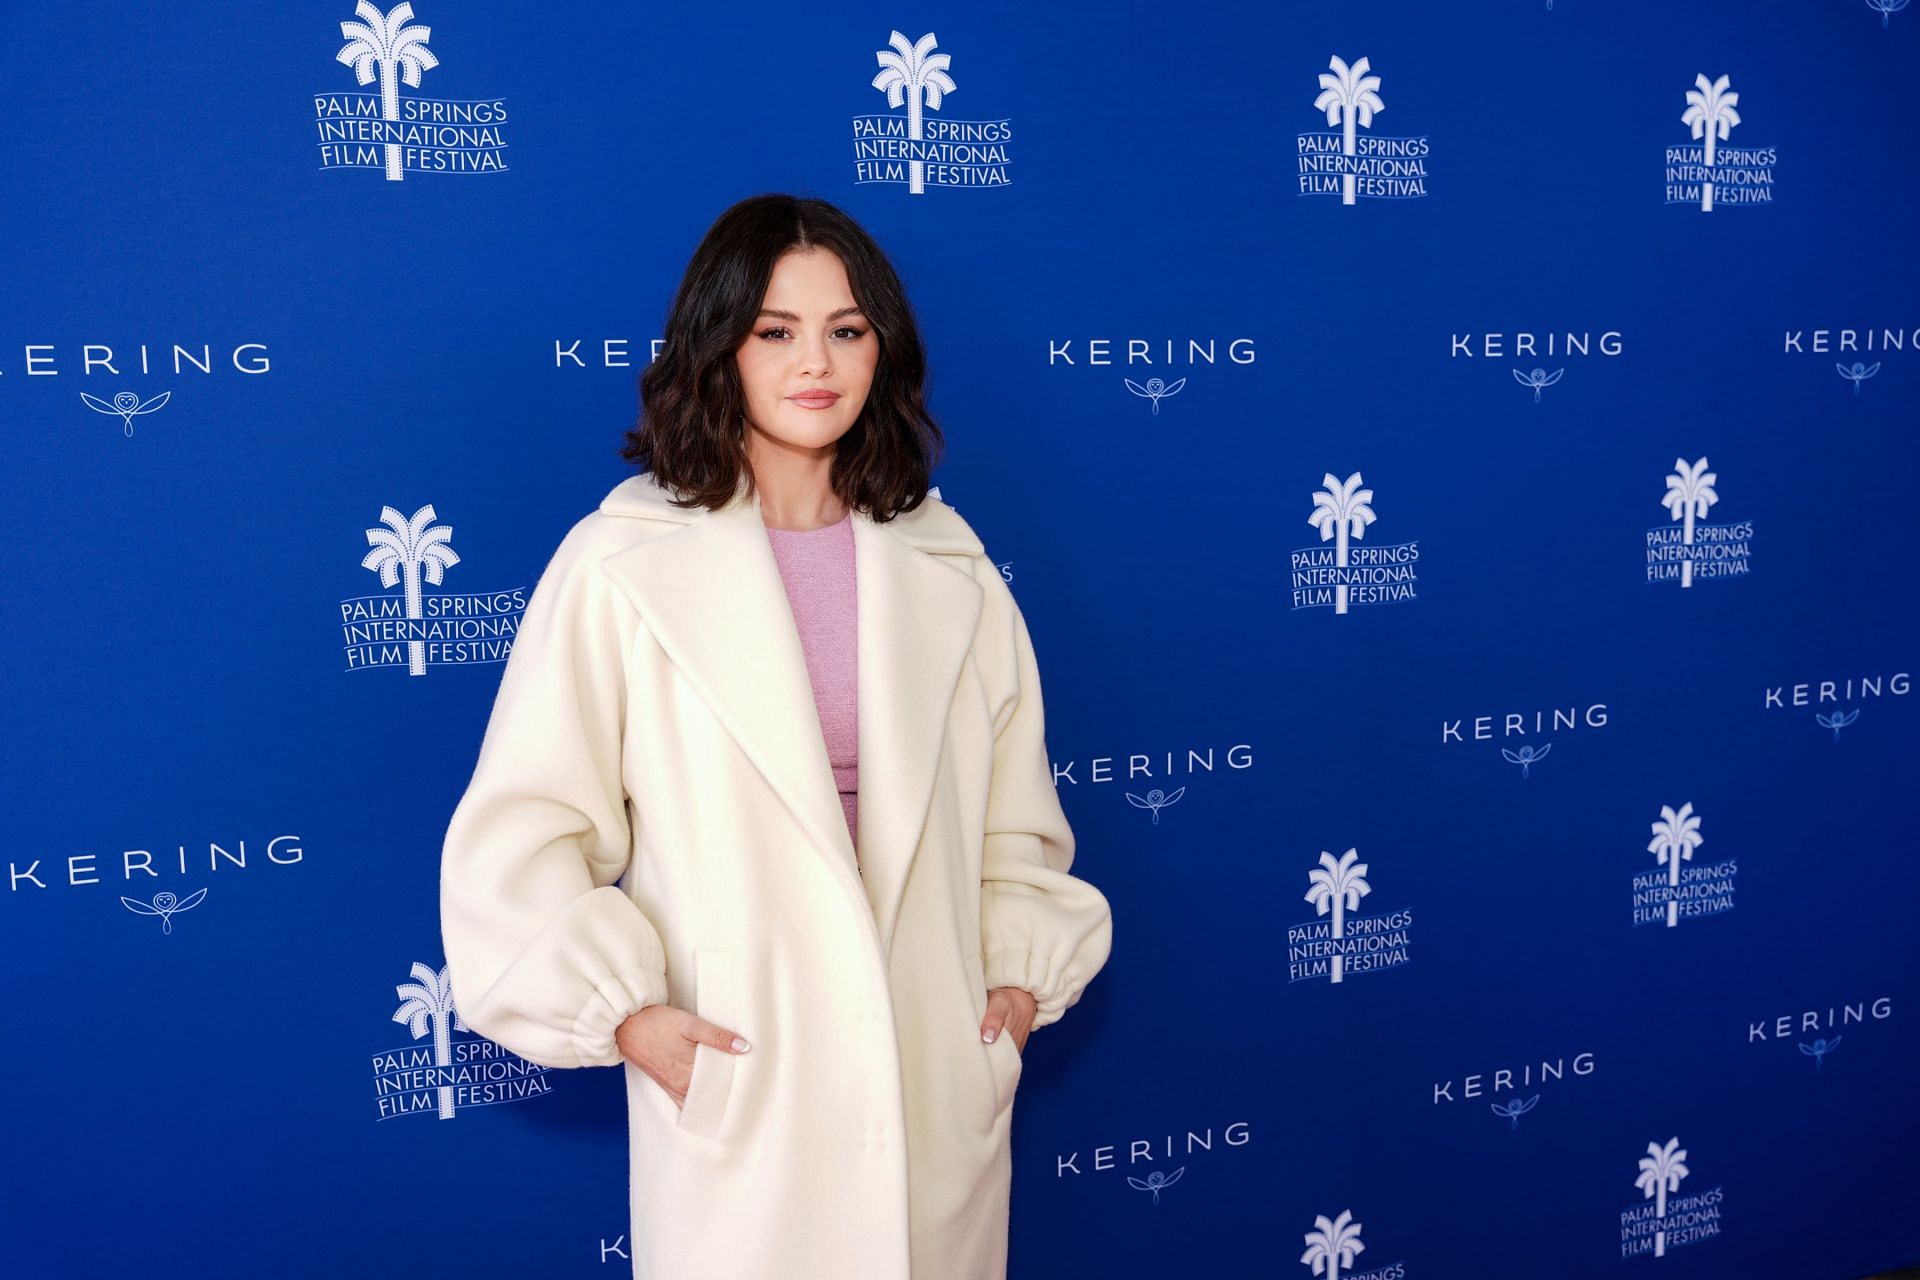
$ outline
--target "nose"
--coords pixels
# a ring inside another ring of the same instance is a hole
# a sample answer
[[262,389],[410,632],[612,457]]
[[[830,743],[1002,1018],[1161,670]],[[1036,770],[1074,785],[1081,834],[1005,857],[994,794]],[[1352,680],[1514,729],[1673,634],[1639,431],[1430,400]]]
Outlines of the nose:
[[802,372],[815,373],[823,377],[831,372],[830,348],[827,337],[823,334],[805,340],[797,346],[798,369]]

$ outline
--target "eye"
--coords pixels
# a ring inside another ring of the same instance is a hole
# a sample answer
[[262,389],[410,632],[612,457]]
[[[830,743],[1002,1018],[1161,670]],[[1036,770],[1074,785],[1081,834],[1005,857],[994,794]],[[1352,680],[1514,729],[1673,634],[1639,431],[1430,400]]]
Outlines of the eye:
[[[865,336],[869,330],[851,325],[844,325],[836,328],[833,332],[837,335],[846,335],[847,341],[856,341]],[[773,326],[757,332],[758,337],[765,340],[775,340],[778,336],[789,335],[791,331],[785,326]]]

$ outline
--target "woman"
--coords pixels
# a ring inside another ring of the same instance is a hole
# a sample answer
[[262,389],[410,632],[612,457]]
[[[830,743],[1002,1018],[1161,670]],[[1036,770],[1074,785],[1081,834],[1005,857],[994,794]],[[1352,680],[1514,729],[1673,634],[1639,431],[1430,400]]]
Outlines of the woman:
[[621,483],[565,536],[530,597],[469,785],[448,827],[442,861],[442,929],[452,985],[464,1024],[531,1061],[557,1067],[624,1064],[629,1110],[633,1273],[648,1280],[974,1280],[1005,1275],[1012,1102],[1027,1034],[1060,1018],[1109,956],[1111,912],[1098,890],[1067,873],[1075,845],[1052,782],[1033,647],[1020,610],[968,524],[926,491],[938,431],[924,407],[924,353],[897,275],[869,235],[824,202],[767,195],[737,203],[710,228],[683,278],[625,455],[647,469]]

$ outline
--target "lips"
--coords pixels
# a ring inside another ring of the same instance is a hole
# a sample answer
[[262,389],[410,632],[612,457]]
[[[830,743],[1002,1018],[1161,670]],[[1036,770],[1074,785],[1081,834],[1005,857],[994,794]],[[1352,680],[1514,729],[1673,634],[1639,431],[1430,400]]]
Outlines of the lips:
[[811,391],[788,397],[796,403],[811,408],[823,408],[831,406],[840,398],[838,394],[828,391]]

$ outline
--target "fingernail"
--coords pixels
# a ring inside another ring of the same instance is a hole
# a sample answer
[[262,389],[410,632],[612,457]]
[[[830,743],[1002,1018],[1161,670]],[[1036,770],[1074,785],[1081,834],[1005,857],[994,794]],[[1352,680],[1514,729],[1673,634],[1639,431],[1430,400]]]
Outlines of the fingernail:
[[997,1033],[997,1029],[990,1029],[983,1032],[983,1042],[991,1043],[995,1038]]
[[748,1051],[750,1047],[749,1043],[742,1038],[736,1036],[731,1043],[731,1047],[735,1053],[739,1053]]

